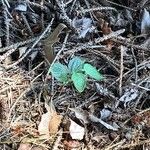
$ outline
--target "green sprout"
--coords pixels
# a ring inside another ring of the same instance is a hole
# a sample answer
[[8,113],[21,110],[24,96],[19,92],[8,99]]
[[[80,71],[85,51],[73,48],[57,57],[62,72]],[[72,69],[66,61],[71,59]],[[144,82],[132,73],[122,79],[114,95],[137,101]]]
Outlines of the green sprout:
[[66,84],[70,82],[73,82],[74,86],[77,90],[79,93],[83,92],[86,87],[87,79],[88,76],[94,79],[99,81],[103,79],[105,79],[104,78],[100,72],[93,66],[91,64],[87,63],[79,57],[74,57],[74,58],[70,60],[68,66],[62,64],[58,62],[59,63],[54,63],[50,69],[49,70],[49,71],[55,79],[63,83],[64,84]]

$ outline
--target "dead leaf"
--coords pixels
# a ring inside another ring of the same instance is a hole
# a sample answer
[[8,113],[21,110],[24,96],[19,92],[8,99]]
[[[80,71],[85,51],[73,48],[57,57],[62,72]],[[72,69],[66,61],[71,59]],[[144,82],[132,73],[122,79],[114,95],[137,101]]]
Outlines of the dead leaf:
[[99,117],[103,120],[104,120],[110,117],[112,113],[109,109],[105,108],[103,108],[100,112],[101,117]]
[[69,109],[75,112],[75,116],[79,119],[83,121],[85,124],[91,122],[98,122],[104,126],[108,129],[116,131],[118,131],[118,129],[114,127],[111,125],[110,125],[99,118],[98,118],[92,114],[91,114],[84,110],[80,108],[71,108]]
[[23,56],[23,53],[24,55],[28,47],[25,46],[23,47],[18,48],[19,52],[19,58]]
[[18,125],[19,126],[16,126],[12,128],[12,132],[14,135],[18,135],[18,136],[23,134],[25,132],[22,127]]
[[88,112],[82,109],[78,108],[69,108],[70,110],[74,112],[76,117],[80,120],[82,120],[85,124],[89,123],[89,118],[88,120],[89,115]]
[[103,141],[106,139],[109,139],[108,135],[105,135],[100,132],[98,132],[94,134],[91,138],[91,140],[98,142]]
[[110,39],[106,41],[105,41],[107,49],[110,50],[112,49],[114,45],[113,46],[114,42]]
[[18,149],[19,150],[46,150],[46,149],[39,146],[32,146],[31,144],[27,143],[21,143]]
[[[26,52],[28,47],[25,46],[23,47],[18,48],[19,52],[19,58],[21,58]],[[28,56],[32,61],[34,60],[38,53],[38,51],[34,51],[33,49],[32,53]]]
[[103,20],[102,24],[100,26],[103,34],[106,35],[110,34],[112,31],[110,26],[109,28],[109,23],[104,20]]
[[84,127],[82,127],[76,123],[72,120],[70,119],[71,122],[69,130],[70,134],[72,138],[72,139],[81,140],[83,139],[85,132],[85,131]]
[[11,126],[11,129],[13,136],[21,136],[25,134],[26,132],[27,134],[27,129],[29,125],[30,124],[26,121],[22,120],[22,119],[20,116],[18,117],[12,122],[10,128]]
[[[104,20],[102,24],[101,25],[101,29],[103,34],[106,35],[110,34],[112,31],[110,26],[109,28],[109,23]],[[114,42],[110,39],[109,39],[105,41],[104,42],[105,45],[106,43],[107,49],[111,50],[114,45],[113,46]]]
[[141,23],[141,34],[149,34],[150,32],[150,14],[145,8],[144,10]]
[[49,125],[51,118],[52,118],[51,113],[47,112],[48,113],[43,114],[41,118],[41,121],[38,127],[39,134],[40,134],[42,139],[48,139],[50,137],[49,130]]
[[41,121],[38,127],[39,134],[40,134],[42,139],[46,139],[50,138],[51,133],[52,134],[56,134],[58,130],[58,128],[61,122],[62,116],[57,114],[57,112],[51,107],[46,104],[46,108],[48,112],[42,115]]
[[26,3],[21,3],[17,5],[15,9],[16,10],[22,12],[26,12],[27,11],[27,7]]
[[57,115],[56,111],[54,114],[53,112],[53,115],[49,124],[49,131],[51,134],[55,134],[58,130],[58,128],[61,122],[62,116],[61,115]]
[[[124,103],[124,107],[125,107],[128,105],[126,104],[134,100],[138,97],[139,93],[139,91],[135,88],[127,88],[124,93],[120,98],[119,101]],[[117,108],[118,103],[116,106]]]
[[98,122],[104,126],[108,129],[115,131],[118,131],[118,128],[113,127],[113,126],[105,122],[99,118],[98,118],[95,116],[91,114],[90,113],[89,117],[92,122]]
[[98,26],[101,30],[104,35],[107,35],[111,33],[112,31],[110,26],[109,28],[109,23],[105,20],[103,19],[104,17],[102,13],[100,12],[95,12],[93,13],[94,15],[95,20],[96,19]]
[[[101,21],[98,21],[100,27],[103,34],[103,35],[107,35],[111,33],[112,31],[111,27],[109,27],[109,23],[106,21],[102,19],[99,20]],[[107,47],[108,50],[111,50],[114,45],[113,46],[114,42],[110,39],[109,39],[105,41],[104,42],[104,43]]]
[[33,146],[31,150],[48,150],[39,146],[35,146],[34,148]]
[[68,27],[64,24],[60,23],[51,34],[47,35],[49,36],[44,40],[43,39],[43,43],[44,49],[45,57],[49,62],[50,63],[52,62],[55,56],[54,55],[54,50],[53,45],[57,42],[59,41],[59,37],[58,37],[62,31],[66,28]]
[[25,143],[21,143],[18,149],[19,150],[31,150],[32,146],[31,148],[31,144]]
[[76,19],[73,19],[73,23],[74,29],[75,27],[78,31],[78,34],[79,38],[85,38],[87,34],[88,33],[92,33],[93,32],[95,28],[93,22],[91,18],[87,18],[85,17],[81,19],[74,18]]
[[80,145],[79,141],[72,140],[68,141],[64,140],[66,141],[63,142],[66,148],[67,149],[71,149],[80,147]]

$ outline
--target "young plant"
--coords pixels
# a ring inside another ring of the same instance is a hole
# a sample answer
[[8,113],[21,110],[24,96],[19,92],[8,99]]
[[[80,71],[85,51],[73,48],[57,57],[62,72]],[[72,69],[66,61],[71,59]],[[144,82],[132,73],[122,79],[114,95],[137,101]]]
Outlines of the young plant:
[[91,64],[85,63],[85,61],[79,57],[75,57],[69,61],[68,66],[64,65],[60,63],[54,63],[50,70],[49,71],[52,75],[56,79],[64,84],[66,84],[70,82],[74,82],[73,83],[78,92],[83,92],[86,87],[87,79],[88,76],[98,81],[103,79],[104,78],[100,72],[93,66]]

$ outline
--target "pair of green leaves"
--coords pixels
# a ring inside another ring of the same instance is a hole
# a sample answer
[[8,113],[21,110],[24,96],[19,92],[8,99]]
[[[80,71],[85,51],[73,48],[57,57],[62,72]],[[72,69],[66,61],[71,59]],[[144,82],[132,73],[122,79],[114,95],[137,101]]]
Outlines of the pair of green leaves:
[[83,92],[86,87],[87,77],[88,76],[97,80],[99,80],[98,81],[103,79],[103,76],[99,73],[97,69],[91,65],[87,63],[85,63],[85,61],[78,57],[75,57],[69,61],[68,68],[67,66],[60,63],[54,63],[50,71],[52,74],[57,80],[66,84],[67,83],[71,80],[73,83],[75,87],[80,93]]

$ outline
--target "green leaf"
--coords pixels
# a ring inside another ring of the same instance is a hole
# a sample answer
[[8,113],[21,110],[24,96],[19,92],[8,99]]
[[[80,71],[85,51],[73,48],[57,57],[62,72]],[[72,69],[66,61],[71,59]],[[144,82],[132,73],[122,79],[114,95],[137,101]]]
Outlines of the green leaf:
[[77,57],[75,57],[69,61],[68,67],[71,72],[76,72],[82,70],[84,62],[81,58]]
[[91,65],[87,63],[85,64],[84,65],[84,70],[86,74],[93,78],[97,80],[102,80],[103,78],[102,74],[100,74],[96,68]]
[[68,81],[68,76],[69,72],[67,66],[60,63],[54,63],[50,70],[48,71],[51,72],[53,77],[54,77],[59,81],[65,83]]
[[86,86],[86,75],[85,75],[81,73],[74,72],[71,77],[72,80],[76,89],[79,91],[77,92],[81,92],[79,93],[83,92]]

